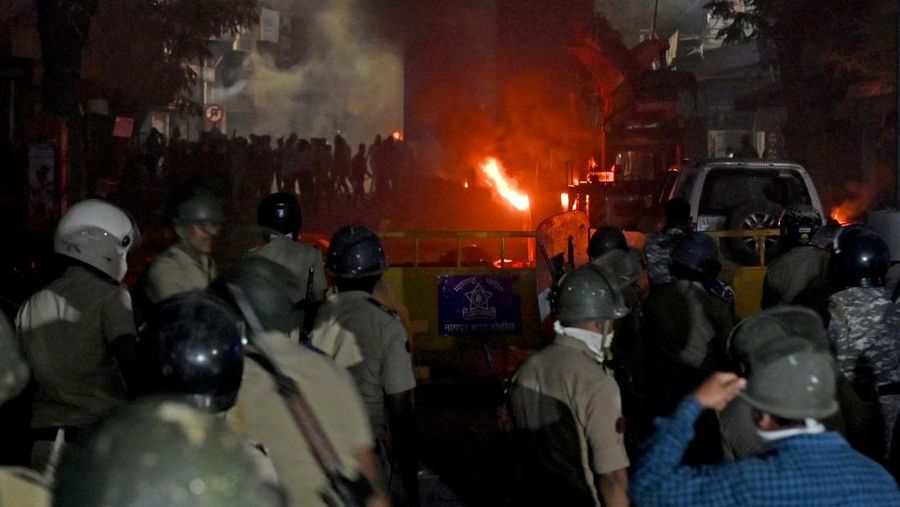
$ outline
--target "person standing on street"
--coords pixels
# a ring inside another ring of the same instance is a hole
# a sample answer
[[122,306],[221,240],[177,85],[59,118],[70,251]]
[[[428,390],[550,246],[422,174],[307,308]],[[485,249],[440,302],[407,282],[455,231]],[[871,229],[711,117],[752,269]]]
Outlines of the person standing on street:
[[419,505],[413,395],[415,386],[409,338],[397,314],[386,306],[373,295],[387,266],[383,245],[375,233],[363,226],[349,225],[337,230],[331,240],[326,265],[327,272],[334,277],[337,292],[326,298],[319,310],[311,336],[311,344],[319,348],[351,372],[368,411],[374,436],[382,454],[386,475],[390,477],[390,460],[385,450],[388,424],[390,428],[390,441],[398,461],[407,505]]
[[665,224],[661,231],[649,234],[646,239],[644,253],[646,258],[650,286],[660,285],[672,281],[670,269],[672,263],[671,255],[676,245],[685,234],[691,230],[691,212],[690,205],[685,199],[675,198],[667,202],[665,206]]
[[209,193],[199,191],[176,202],[171,222],[177,236],[177,241],[155,259],[146,275],[144,294],[151,302],[155,303],[175,294],[197,289],[204,289],[216,275],[216,265],[211,255],[214,251],[215,241],[225,221],[225,213],[218,199]]
[[[819,421],[836,413],[839,407],[835,399],[835,363],[827,352],[806,350],[778,356],[764,364],[755,365],[748,382],[733,373],[715,373],[694,391],[683,399],[670,417],[656,421],[658,429],[636,466],[629,493],[635,502],[643,507],[668,506],[715,506],[730,507],[735,505],[800,507],[843,506],[847,505],[900,506],[900,493],[894,480],[881,466],[856,451],[836,432],[827,432]],[[695,434],[694,423],[705,410],[722,410],[739,394],[753,408],[752,415],[759,434],[766,444],[760,452],[750,457],[732,462],[695,468],[682,463],[685,451]]]
[[[329,481],[313,452],[316,437],[301,432],[284,400],[277,394],[278,384],[272,374],[269,360],[276,362],[281,371],[295,382],[313,415],[320,423],[324,436],[334,449],[348,479],[369,485],[372,489],[372,500],[386,501],[383,481],[366,410],[350,374],[321,353],[304,344],[299,345],[288,336],[296,325],[292,300],[300,290],[287,268],[263,257],[246,257],[216,280],[209,288],[230,302],[246,317],[246,308],[241,309],[233,290],[239,289],[246,303],[255,315],[262,332],[254,332],[248,345],[242,381],[235,406],[228,414],[229,423],[244,438],[258,443],[272,460],[280,481],[288,493],[290,505],[298,507],[331,505],[335,500]],[[268,359],[262,355],[260,344],[272,355]]]
[[768,264],[764,281],[761,307],[766,308],[779,304],[790,304],[807,288],[825,285],[829,256],[828,252],[813,245],[812,237],[822,225],[821,213],[809,204],[795,204],[786,208],[779,221],[780,241],[785,251]]
[[624,443],[625,421],[622,415],[620,392],[612,371],[604,364],[614,335],[614,322],[629,313],[619,287],[611,283],[596,266],[587,265],[564,277],[557,292],[554,328],[557,334],[554,342],[527,359],[515,374],[510,392],[510,401],[514,430],[522,455],[524,479],[523,501],[529,505],[606,506],[628,506],[627,490],[629,461]]
[[[265,258],[284,266],[290,273],[300,291],[292,302],[296,307],[296,324],[299,329],[302,323],[308,320],[311,324],[312,320],[306,317],[307,312],[314,312],[314,306],[323,301],[327,285],[324,266],[321,252],[314,246],[299,243],[298,240],[303,221],[302,211],[299,203],[292,193],[281,192],[269,195],[260,203],[257,214],[257,221],[263,232],[266,244],[250,251],[246,256]],[[301,335],[307,333],[311,329],[303,329]],[[306,335],[299,338],[305,341]],[[308,293],[310,300],[305,300]]]
[[834,241],[836,246],[828,269],[842,290],[831,295],[829,302],[830,320],[828,326],[828,337],[835,352],[839,369],[849,381],[859,397],[881,415],[882,428],[874,428],[868,433],[881,435],[881,454],[886,456],[892,445],[893,427],[900,411],[900,391],[882,389],[882,384],[894,383],[897,377],[895,371],[897,367],[895,350],[898,346],[897,333],[889,326],[897,320],[891,317],[897,312],[889,291],[884,285],[890,257],[887,245],[879,236],[860,227],[852,227],[843,229]]
[[118,207],[99,199],[89,199],[73,205],[58,223],[54,239],[54,250],[67,265],[64,274],[26,300],[20,308],[15,322],[24,357],[31,368],[36,389],[32,402],[32,466],[42,472],[63,442],[71,442],[85,429],[124,404],[127,389],[136,389],[137,379],[136,331],[130,295],[122,282],[127,270],[127,254],[138,244],[139,232],[129,216]]

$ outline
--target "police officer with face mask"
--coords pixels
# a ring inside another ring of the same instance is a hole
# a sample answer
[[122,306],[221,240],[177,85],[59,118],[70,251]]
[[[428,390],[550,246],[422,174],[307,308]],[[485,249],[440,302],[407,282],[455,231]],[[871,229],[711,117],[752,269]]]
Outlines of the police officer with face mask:
[[620,392],[612,372],[605,363],[614,334],[614,322],[629,313],[620,289],[630,281],[618,283],[603,274],[597,266],[587,265],[563,278],[555,296],[555,342],[528,358],[515,375],[510,392],[511,413],[524,469],[522,502],[531,505],[627,505],[627,469],[629,462],[624,443],[625,422],[622,416]]

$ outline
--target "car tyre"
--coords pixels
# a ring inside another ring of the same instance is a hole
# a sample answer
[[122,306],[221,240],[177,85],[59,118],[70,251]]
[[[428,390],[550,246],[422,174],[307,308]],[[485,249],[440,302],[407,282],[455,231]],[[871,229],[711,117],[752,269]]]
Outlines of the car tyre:
[[[729,230],[746,230],[777,229],[779,219],[783,209],[778,203],[765,199],[756,199],[742,202],[733,209],[728,220]],[[729,237],[727,242],[730,251],[737,261],[745,265],[759,265],[758,240],[764,238],[751,237]],[[766,264],[780,253],[778,237],[774,236],[765,237],[766,257]]]

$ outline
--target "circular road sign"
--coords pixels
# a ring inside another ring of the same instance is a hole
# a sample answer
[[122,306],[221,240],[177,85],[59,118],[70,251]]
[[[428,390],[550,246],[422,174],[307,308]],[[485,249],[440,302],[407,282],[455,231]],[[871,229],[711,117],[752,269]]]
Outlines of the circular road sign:
[[215,123],[219,122],[223,119],[224,115],[224,110],[221,105],[217,104],[207,104],[204,109],[204,115],[206,120],[211,123]]

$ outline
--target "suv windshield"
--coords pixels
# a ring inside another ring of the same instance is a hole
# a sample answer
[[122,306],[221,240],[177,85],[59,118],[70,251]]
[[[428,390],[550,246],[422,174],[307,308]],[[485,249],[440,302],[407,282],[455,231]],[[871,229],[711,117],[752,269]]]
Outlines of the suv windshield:
[[698,210],[700,215],[719,215],[726,214],[738,204],[749,200],[766,199],[775,202],[783,207],[795,203],[810,204],[811,200],[801,175],[797,171],[789,170],[779,170],[775,171],[755,169],[744,169],[718,168],[710,171],[706,178]]

